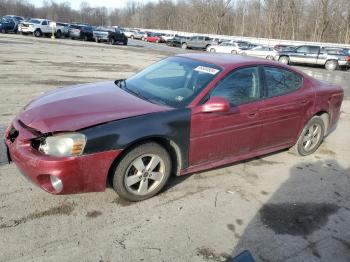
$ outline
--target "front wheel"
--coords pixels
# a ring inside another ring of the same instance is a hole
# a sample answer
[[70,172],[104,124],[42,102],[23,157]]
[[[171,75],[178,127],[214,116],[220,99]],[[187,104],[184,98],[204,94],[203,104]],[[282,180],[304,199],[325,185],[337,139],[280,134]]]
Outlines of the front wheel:
[[60,30],[56,32],[56,36],[57,38],[61,38],[62,36],[62,34]]
[[159,144],[151,142],[152,143],[146,143],[134,148],[123,157],[115,169],[113,180],[113,187],[120,197],[129,201],[141,201],[150,198],[158,193],[166,184],[171,174],[171,159],[167,151],[162,147]]
[[321,117],[317,116],[314,116],[306,125],[302,131],[295,145],[292,149],[295,153],[302,156],[306,156],[311,154],[315,152],[318,148],[322,142],[324,137],[325,131],[325,125]]

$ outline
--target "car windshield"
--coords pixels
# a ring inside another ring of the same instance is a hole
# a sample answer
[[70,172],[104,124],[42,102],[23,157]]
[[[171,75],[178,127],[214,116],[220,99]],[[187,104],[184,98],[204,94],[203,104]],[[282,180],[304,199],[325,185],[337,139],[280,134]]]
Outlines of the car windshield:
[[41,21],[36,19],[32,19],[27,22],[35,24],[40,24],[41,22]]
[[171,107],[180,108],[187,106],[198,94],[201,91],[209,84],[222,69],[218,66],[186,58],[178,57],[171,57],[156,63],[138,73],[124,81],[123,84],[117,81],[116,82],[121,88],[145,100],[158,104],[166,105]]

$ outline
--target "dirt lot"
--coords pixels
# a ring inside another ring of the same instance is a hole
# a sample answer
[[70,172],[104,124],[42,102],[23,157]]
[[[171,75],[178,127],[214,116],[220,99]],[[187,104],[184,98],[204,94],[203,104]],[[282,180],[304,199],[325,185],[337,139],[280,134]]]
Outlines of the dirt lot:
[[[14,165],[0,167],[0,261],[224,261],[246,249],[251,250],[257,261],[350,261],[350,103],[348,96],[350,72],[329,73],[322,69],[303,68],[309,73],[327,80],[345,85],[347,97],[343,104],[341,117],[337,130],[327,138],[317,153],[305,158],[296,157],[285,151],[229,166],[180,178],[173,177],[166,191],[147,201],[131,204],[120,200],[111,188],[104,192],[65,196],[53,196],[30,184],[19,172]],[[0,35],[0,124],[8,125],[18,111],[32,99],[45,91],[65,85],[108,80],[124,77],[179,49],[144,48],[134,42],[130,47],[107,45],[66,40],[56,41],[11,35]]]

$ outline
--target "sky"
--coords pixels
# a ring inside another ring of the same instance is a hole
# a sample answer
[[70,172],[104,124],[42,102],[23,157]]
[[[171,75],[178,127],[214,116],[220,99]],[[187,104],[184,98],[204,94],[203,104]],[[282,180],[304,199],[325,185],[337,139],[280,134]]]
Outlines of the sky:
[[[65,2],[69,2],[72,8],[75,9],[79,9],[80,5],[80,3],[84,1],[85,2],[89,3],[92,7],[104,6],[108,8],[121,8],[125,7],[128,0],[77,0],[73,1],[65,0],[54,0],[54,2],[58,3]],[[43,0],[31,0],[27,1],[33,4],[38,7],[42,6]],[[151,2],[156,2],[156,0],[139,0],[136,2],[148,2],[153,1]]]

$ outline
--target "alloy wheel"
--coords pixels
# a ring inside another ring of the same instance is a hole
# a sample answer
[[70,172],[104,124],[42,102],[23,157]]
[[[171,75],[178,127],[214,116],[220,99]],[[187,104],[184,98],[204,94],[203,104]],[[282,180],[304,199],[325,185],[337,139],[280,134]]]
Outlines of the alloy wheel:
[[151,154],[148,154],[137,157],[128,167],[124,177],[125,188],[131,193],[142,196],[150,193],[156,189],[161,183],[165,177],[165,166],[164,161],[157,155]]
[[304,135],[303,142],[302,140],[303,149],[307,152],[312,151],[318,144],[322,136],[322,128],[318,123],[314,123],[308,128]]

